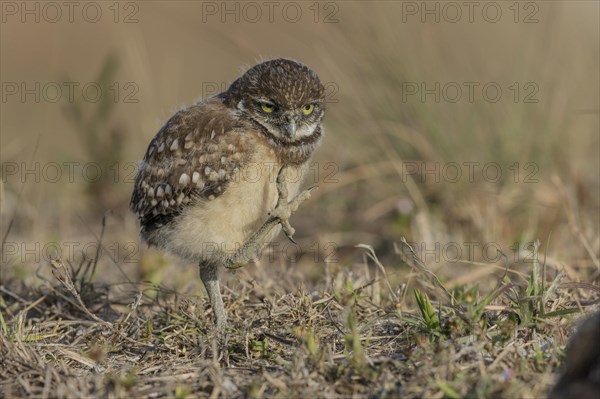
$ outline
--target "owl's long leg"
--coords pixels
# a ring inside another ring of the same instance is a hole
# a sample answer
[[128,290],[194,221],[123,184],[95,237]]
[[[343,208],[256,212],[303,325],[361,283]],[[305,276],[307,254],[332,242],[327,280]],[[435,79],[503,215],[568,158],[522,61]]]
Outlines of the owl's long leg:
[[227,324],[227,317],[220,291],[217,265],[210,263],[204,263],[200,262],[200,276],[206,289],[214,316],[216,326],[218,330],[223,330]]
[[236,269],[241,267],[248,263],[259,251],[264,243],[265,239],[271,231],[277,224],[281,224],[284,232],[291,241],[295,231],[289,222],[290,216],[297,210],[301,203],[310,198],[310,192],[316,187],[312,187],[297,195],[295,198],[288,202],[288,191],[285,179],[284,166],[279,171],[277,178],[278,200],[277,204],[267,220],[241,247],[234,255],[225,260],[224,265],[227,269]]

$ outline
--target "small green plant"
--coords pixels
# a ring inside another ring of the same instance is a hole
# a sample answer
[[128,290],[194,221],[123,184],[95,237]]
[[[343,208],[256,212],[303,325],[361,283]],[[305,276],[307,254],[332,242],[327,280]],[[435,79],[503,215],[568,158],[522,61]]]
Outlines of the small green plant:
[[9,338],[9,330],[3,315],[3,310],[6,309],[6,303],[3,297],[1,295],[0,297],[0,327],[2,332],[5,337]]
[[175,389],[175,398],[178,399],[186,399],[191,393],[191,391],[189,387],[187,387],[177,386]]
[[259,358],[268,358],[269,356],[269,346],[268,337],[263,337],[265,338],[253,340],[251,344],[251,348],[253,352],[257,354]]
[[361,374],[363,374],[367,372],[368,361],[365,355],[363,346],[361,342],[361,338],[358,329],[354,305],[351,305],[348,310],[346,322],[346,326],[350,331],[345,335],[346,349],[346,354],[354,370]]
[[319,362],[322,358],[322,352],[320,349],[320,343],[317,335],[312,327],[298,327],[295,331],[295,336],[302,340],[304,345],[312,359]]
[[512,311],[522,326],[538,329],[545,319],[581,312],[579,307],[569,307],[548,312],[546,311],[545,304],[552,296],[561,285],[561,282],[565,274],[559,271],[548,288],[546,281],[546,263],[545,259],[540,266],[539,253],[540,245],[539,241],[534,241],[531,257],[532,269],[527,280],[525,285],[521,285],[511,284],[508,288],[506,295],[512,303]]
[[438,315],[433,307],[427,294],[415,288],[414,293],[417,304],[421,313],[424,328],[427,332],[434,335],[439,335],[440,331],[440,323]]

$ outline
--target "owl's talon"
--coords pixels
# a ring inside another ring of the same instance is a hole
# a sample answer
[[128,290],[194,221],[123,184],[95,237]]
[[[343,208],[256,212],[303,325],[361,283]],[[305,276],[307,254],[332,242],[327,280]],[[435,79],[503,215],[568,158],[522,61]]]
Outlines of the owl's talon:
[[295,244],[297,244],[293,238],[294,233],[295,235],[295,230],[287,220],[285,221],[280,221],[281,224],[282,222],[282,228],[287,238]]
[[291,235],[288,235],[286,234],[287,237],[293,244],[298,245],[298,244]]

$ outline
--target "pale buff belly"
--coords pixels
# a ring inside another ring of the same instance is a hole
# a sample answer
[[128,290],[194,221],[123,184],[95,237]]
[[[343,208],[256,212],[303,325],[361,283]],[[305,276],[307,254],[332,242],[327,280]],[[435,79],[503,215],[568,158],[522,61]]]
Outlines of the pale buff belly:
[[[276,185],[276,179],[280,166],[266,162],[255,162],[242,169],[232,180],[223,194],[212,200],[202,200],[184,210],[174,223],[160,233],[164,237],[160,239],[163,249],[189,260],[219,262],[236,252],[268,218],[268,213],[275,208],[278,195]],[[287,167],[287,184],[290,200],[298,194],[307,171],[306,167]],[[278,225],[267,238],[266,242],[271,240],[281,231]]]

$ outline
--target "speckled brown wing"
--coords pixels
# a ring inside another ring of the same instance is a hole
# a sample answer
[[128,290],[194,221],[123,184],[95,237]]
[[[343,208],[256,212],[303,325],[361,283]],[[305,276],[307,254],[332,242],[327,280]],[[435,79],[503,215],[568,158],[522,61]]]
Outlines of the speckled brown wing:
[[151,231],[170,222],[186,207],[201,199],[211,200],[222,194],[227,188],[229,182],[235,174],[251,157],[253,145],[246,132],[253,127],[240,119],[216,97],[177,112],[160,130],[151,142],[143,159],[140,163],[130,206],[140,220],[142,233]]

